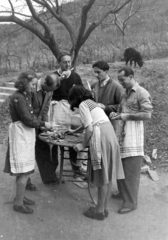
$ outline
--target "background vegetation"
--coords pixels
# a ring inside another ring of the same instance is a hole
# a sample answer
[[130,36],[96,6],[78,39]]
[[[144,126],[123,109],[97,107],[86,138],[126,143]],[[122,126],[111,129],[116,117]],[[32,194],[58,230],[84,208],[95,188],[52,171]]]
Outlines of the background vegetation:
[[[81,63],[86,64],[96,60],[103,59],[109,62],[120,61],[123,57],[124,49],[128,47],[134,47],[139,50],[145,59],[159,58],[168,57],[168,0],[133,0],[116,14],[108,15],[101,23],[91,34],[80,50],[78,55],[77,64]],[[57,63],[56,58],[47,45],[42,42],[36,35],[24,28],[12,23],[10,24],[0,24],[0,74],[4,74],[10,71],[19,71],[28,68],[32,68],[37,70],[52,69],[56,67]],[[67,30],[63,24],[61,23],[48,12],[41,12],[42,18],[48,25],[53,33],[60,50],[64,50],[69,51],[71,48],[71,40]],[[62,5],[62,11],[68,20],[78,32],[79,24],[77,23],[81,22],[81,9],[86,1],[79,1],[67,2]],[[89,22],[94,22],[103,12],[105,7],[108,7],[108,1],[104,1],[104,3],[99,5],[93,6],[87,17]],[[37,24],[33,18],[28,21],[33,25]]]

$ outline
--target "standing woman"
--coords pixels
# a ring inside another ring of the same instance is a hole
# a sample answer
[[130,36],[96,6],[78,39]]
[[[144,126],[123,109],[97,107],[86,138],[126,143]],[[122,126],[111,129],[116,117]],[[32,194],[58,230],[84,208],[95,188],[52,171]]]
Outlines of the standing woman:
[[69,101],[72,111],[75,107],[79,108],[81,119],[85,129],[85,133],[84,142],[81,144],[77,144],[73,147],[77,152],[83,150],[86,146],[90,146],[91,161],[93,169],[93,182],[96,187],[98,187],[98,202],[96,207],[91,207],[88,211],[84,212],[84,216],[94,219],[100,220],[104,220],[108,215],[108,203],[111,192],[112,181],[118,179],[124,179],[124,174],[120,156],[120,151],[116,136],[113,127],[103,109],[100,108],[93,100],[91,92],[86,89],[82,86],[77,85],[72,87],[69,93]]
[[35,162],[35,128],[45,126],[46,128],[50,128],[50,124],[46,122],[39,120],[34,116],[32,107],[31,98],[31,91],[35,88],[37,81],[36,74],[32,71],[27,71],[21,73],[18,77],[18,79],[15,83],[16,90],[11,97],[9,106],[12,122],[9,126],[9,142],[4,171],[5,173],[9,173],[14,176],[16,176],[16,196],[14,200],[13,210],[22,213],[28,214],[33,213],[33,210],[26,205],[34,205],[35,202],[26,198],[25,195],[25,187],[30,174],[34,172]]

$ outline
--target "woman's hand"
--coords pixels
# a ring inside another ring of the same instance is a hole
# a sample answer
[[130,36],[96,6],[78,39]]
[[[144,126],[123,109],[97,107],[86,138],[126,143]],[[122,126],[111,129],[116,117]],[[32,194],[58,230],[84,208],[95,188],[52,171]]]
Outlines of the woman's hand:
[[79,152],[83,150],[84,149],[83,144],[79,144],[81,143],[74,145],[73,149],[77,152]]
[[105,109],[105,105],[101,103],[97,103],[98,106],[104,110]]

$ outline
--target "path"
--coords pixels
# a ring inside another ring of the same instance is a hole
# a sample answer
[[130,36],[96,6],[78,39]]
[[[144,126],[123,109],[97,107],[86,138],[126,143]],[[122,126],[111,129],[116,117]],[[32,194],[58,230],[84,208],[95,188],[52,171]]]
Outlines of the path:
[[7,240],[104,240],[168,240],[168,183],[167,172],[159,170],[160,181],[154,182],[146,175],[141,175],[141,181],[139,199],[139,206],[137,210],[125,215],[120,215],[116,212],[120,206],[120,202],[116,200],[110,200],[109,208],[110,214],[108,218],[104,221],[98,221],[89,219],[83,216],[82,212],[86,210],[90,204],[87,190],[79,188],[72,183],[65,183],[60,193],[57,186],[47,186],[41,183],[41,180],[37,169],[32,178],[33,182],[38,188],[36,192],[27,192],[27,196],[35,200],[37,205],[33,207],[35,212],[31,215],[26,215],[17,213],[12,210],[12,203],[14,191],[14,178],[2,172],[3,168],[6,149],[4,145],[0,145],[0,193],[0,206],[1,210],[0,221],[0,238]]

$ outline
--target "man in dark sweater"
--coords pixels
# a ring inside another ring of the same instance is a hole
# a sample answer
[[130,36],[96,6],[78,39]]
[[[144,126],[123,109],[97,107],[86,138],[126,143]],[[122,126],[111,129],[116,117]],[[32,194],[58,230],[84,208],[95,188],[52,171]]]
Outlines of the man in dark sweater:
[[[65,53],[61,53],[59,57],[58,56],[58,61],[60,68],[60,69],[55,72],[53,72],[61,76],[61,85],[54,91],[53,95],[52,100],[59,101],[64,100],[68,100],[68,95],[70,90],[73,86],[74,85],[83,85],[80,77],[76,72],[72,71],[74,69],[71,69],[71,57],[69,54]],[[73,171],[77,171],[80,175],[80,169],[76,162],[77,158],[77,152],[72,149],[70,149],[70,159]]]

